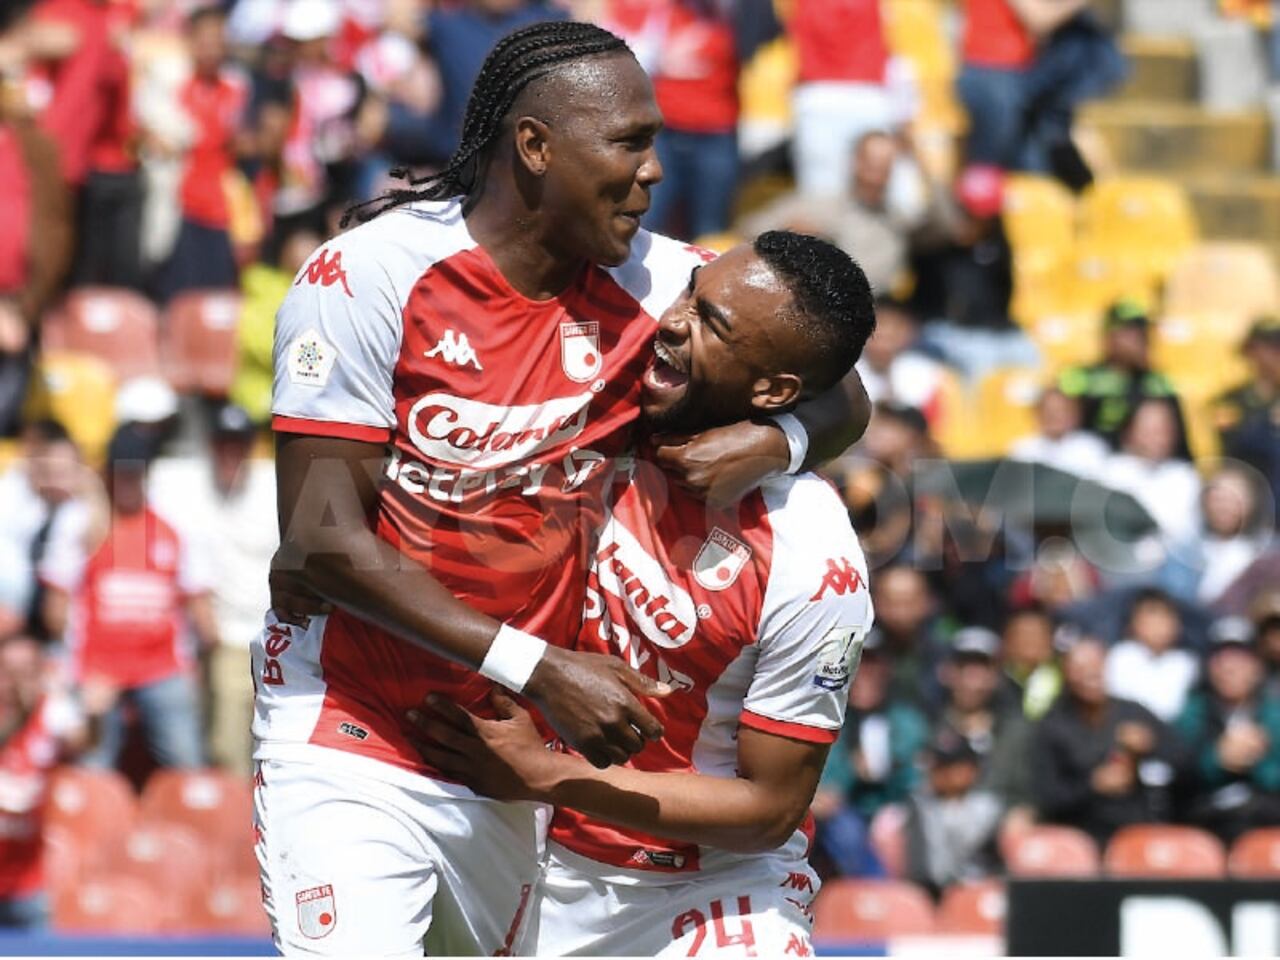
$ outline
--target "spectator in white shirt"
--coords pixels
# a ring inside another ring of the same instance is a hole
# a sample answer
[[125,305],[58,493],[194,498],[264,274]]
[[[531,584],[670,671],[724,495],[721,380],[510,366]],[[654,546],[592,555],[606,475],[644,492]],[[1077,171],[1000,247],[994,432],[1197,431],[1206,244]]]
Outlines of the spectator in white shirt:
[[891,401],[919,409],[931,425],[936,425],[941,406],[942,364],[913,349],[919,335],[918,319],[902,302],[884,296],[876,301],[876,328],[856,366],[872,403]]
[[1174,402],[1167,398],[1147,398],[1138,404],[1121,432],[1120,451],[1109,458],[1099,479],[1113,489],[1130,494],[1146,509],[1168,541],[1184,541],[1197,532],[1201,483],[1198,473],[1188,461],[1178,458],[1177,451],[1183,449],[1180,422]]
[[1039,432],[1015,443],[1010,454],[1011,459],[1025,462],[1038,463],[1088,479],[1097,477],[1110,454],[1107,444],[1098,436],[1081,428],[1082,414],[1078,399],[1068,396],[1056,387],[1049,387],[1042,392],[1037,403],[1036,415]]
[[249,731],[254,692],[248,641],[260,630],[263,611],[269,607],[268,578],[270,561],[278,543],[276,519],[274,467],[271,459],[250,457],[257,432],[247,412],[229,403],[215,411],[211,431],[211,459],[166,459],[158,461],[151,470],[150,490],[157,509],[207,550],[214,573],[212,603],[220,643],[211,651],[209,674],[211,715],[209,742],[214,761],[230,770],[248,775],[251,770],[251,739]]
[[1206,482],[1201,500],[1202,529],[1198,536],[1175,554],[1189,564],[1196,579],[1194,599],[1207,606],[1215,603],[1227,589],[1267,548],[1271,540],[1272,521],[1259,494],[1263,487],[1260,477],[1242,464],[1229,464],[1222,467]]
[[1161,590],[1147,588],[1136,595],[1130,611],[1127,638],[1116,644],[1108,654],[1105,669],[1106,690],[1109,695],[1139,703],[1165,722],[1171,722],[1182,711],[1187,695],[1199,678],[1199,661],[1193,653],[1178,646],[1183,630],[1181,614],[1174,601]]

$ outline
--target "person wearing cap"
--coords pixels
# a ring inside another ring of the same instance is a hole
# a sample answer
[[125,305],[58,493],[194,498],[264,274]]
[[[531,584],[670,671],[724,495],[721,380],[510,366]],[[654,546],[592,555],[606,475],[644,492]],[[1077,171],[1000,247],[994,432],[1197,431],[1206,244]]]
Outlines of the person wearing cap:
[[1005,813],[1026,812],[1030,804],[1030,786],[1027,778],[1031,730],[1020,710],[999,699],[1001,672],[999,666],[1001,639],[995,632],[980,626],[968,626],[953,634],[948,657],[939,667],[939,677],[945,693],[943,705],[934,725],[934,737],[950,734],[965,740],[979,763],[979,784],[997,796]]
[[1108,695],[1104,681],[1105,645],[1089,636],[1076,640],[1063,656],[1064,692],[1036,727],[1031,752],[1031,784],[1039,820],[1081,828],[1102,845],[1118,828],[1132,824],[1169,820],[1172,810],[1170,790],[1185,759],[1179,743],[1167,725],[1138,703]]
[[949,730],[943,730],[932,739],[925,753],[927,780],[914,791],[908,802],[905,829],[907,862],[906,877],[937,894],[954,883],[983,879],[996,873],[999,865],[996,842],[1003,806],[999,797],[981,784],[981,760],[968,741]]
[[893,666],[883,632],[876,626],[864,638],[861,661],[850,688],[847,713],[839,740],[832,745],[811,809],[816,823],[815,852],[821,871],[853,876],[883,875],[885,868],[868,842],[871,821],[884,807],[905,802],[920,776],[916,758],[928,739],[928,722],[915,707],[890,695]]
[[1176,730],[1192,750],[1191,767],[1192,796],[1188,808],[1188,820],[1214,832],[1228,844],[1250,828],[1280,823],[1280,696],[1264,689],[1265,670],[1256,648],[1256,632],[1252,623],[1244,617],[1224,617],[1212,623],[1205,666],[1207,679],[1205,690],[1193,693],[1176,722]]
[[211,601],[219,643],[208,652],[209,747],[212,761],[232,771],[250,775],[252,742],[247,721],[253,715],[253,688],[249,644],[261,627],[262,610],[269,605],[268,576],[271,556],[278,545],[274,467],[271,459],[251,457],[258,432],[247,411],[228,402],[212,410],[209,458],[164,458],[156,462],[150,473],[150,493],[157,512],[173,521],[189,539],[207,553],[213,575]]
[[1223,455],[1243,461],[1262,473],[1268,483],[1273,503],[1280,504],[1280,316],[1268,315],[1255,319],[1242,346],[1242,351],[1250,367],[1250,376],[1245,382],[1219,396],[1213,403],[1213,417],[1221,439]]
[[204,759],[194,656],[187,643],[188,627],[201,654],[219,642],[209,600],[211,580],[200,553],[153,509],[146,492],[146,470],[152,454],[151,439],[131,424],[119,428],[109,444],[104,480],[107,495],[106,516],[97,519],[84,510],[74,515],[77,522],[58,525],[39,573],[46,586],[45,615],[50,631],[63,637],[71,654],[71,669],[77,681],[92,688],[113,687],[117,701],[103,719],[100,741],[83,762],[106,768],[115,765],[125,744],[125,706],[130,704],[139,720],[151,755],[159,766],[200,767]]
[[1114,445],[1118,443],[1120,431],[1140,400],[1148,398],[1170,399],[1174,402],[1182,436],[1186,431],[1174,384],[1167,376],[1150,368],[1150,324],[1146,306],[1134,300],[1122,299],[1110,305],[1104,319],[1103,359],[1096,364],[1067,368],[1059,377],[1058,386],[1064,394],[1080,399],[1084,427],[1097,433]]

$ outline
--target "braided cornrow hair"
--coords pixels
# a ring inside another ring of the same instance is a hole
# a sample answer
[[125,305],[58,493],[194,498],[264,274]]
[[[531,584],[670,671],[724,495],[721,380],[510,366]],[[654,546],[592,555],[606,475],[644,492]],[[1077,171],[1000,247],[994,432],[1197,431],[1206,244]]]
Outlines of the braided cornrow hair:
[[393,188],[377,198],[350,207],[342,217],[341,226],[345,228],[354,218],[364,222],[399,205],[420,200],[437,200],[469,193],[475,183],[480,158],[501,130],[502,122],[521,92],[533,81],[551,73],[555,66],[587,57],[627,50],[626,44],[611,32],[589,23],[570,21],[539,22],[511,33],[498,42],[484,62],[467,103],[460,144],[443,171],[414,179],[406,168],[394,168],[390,175],[420,189]]

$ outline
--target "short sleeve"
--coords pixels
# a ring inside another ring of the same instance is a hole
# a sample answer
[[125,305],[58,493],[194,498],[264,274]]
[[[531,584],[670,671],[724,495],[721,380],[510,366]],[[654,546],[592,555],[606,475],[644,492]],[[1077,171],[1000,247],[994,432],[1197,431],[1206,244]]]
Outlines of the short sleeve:
[[798,740],[829,744],[836,740],[843,723],[848,692],[873,615],[864,556],[833,491],[824,486],[817,490],[807,482],[796,486],[808,488],[796,498],[801,504],[769,512],[775,523],[775,547],[757,642],[758,650],[755,674],[747,693],[740,722],[745,726]]
[[361,237],[361,227],[323,246],[300,271],[277,314],[274,347],[273,429],[280,431],[376,442],[388,440],[395,422],[392,382],[402,337],[402,308],[388,272],[379,261],[377,235]]

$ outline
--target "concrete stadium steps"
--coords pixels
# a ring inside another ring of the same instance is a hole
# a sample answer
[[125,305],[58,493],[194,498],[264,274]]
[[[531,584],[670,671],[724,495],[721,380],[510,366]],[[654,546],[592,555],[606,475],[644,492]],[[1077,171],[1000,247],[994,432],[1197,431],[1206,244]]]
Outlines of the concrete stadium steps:
[[1263,110],[1233,113],[1211,113],[1193,105],[1131,101],[1103,102],[1086,105],[1077,116],[1077,126],[1085,136],[1099,139],[1108,154],[1108,169],[1181,175],[1185,174],[1260,173],[1270,168],[1271,138],[1269,118]]
[[1175,37],[1167,38],[1136,36],[1125,36],[1120,44],[1132,67],[1130,78],[1116,94],[1118,100],[1168,103],[1194,103],[1198,92],[1198,66],[1195,48],[1191,39]]

